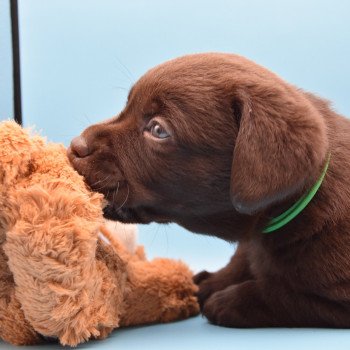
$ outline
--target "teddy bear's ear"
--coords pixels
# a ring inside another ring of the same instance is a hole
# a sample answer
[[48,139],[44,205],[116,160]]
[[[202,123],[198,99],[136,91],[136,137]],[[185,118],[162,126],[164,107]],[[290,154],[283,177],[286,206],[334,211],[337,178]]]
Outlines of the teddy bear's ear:
[[33,144],[27,131],[13,121],[5,121],[0,123],[0,182],[4,185],[10,185],[20,176],[22,176],[28,172],[32,156],[31,152],[33,148]]
[[29,137],[28,132],[15,122],[13,121],[5,121],[0,123],[0,159],[2,163],[7,162],[15,161],[16,159],[24,156],[28,153],[28,149],[31,145],[31,141]]

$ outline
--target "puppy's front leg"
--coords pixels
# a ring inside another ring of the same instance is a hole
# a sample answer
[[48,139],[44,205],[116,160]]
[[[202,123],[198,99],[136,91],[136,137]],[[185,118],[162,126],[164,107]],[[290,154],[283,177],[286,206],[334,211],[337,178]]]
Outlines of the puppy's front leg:
[[247,247],[243,244],[239,244],[237,249],[227,266],[214,273],[210,273],[206,271],[203,271],[194,276],[194,282],[199,286],[199,290],[197,294],[198,300],[201,307],[202,308],[207,299],[215,292],[223,290],[229,286],[253,279],[250,269],[247,257]]
[[350,307],[345,304],[340,304],[339,301],[330,299],[323,297],[317,293],[292,291],[280,278],[278,281],[263,281],[251,280],[238,284],[229,286],[225,289],[215,293],[205,302],[203,310],[203,315],[207,317],[210,322],[219,325],[229,327],[328,327],[346,328],[350,327]]
[[210,322],[221,326],[232,327],[253,327],[272,326],[273,321],[270,309],[260,294],[256,281],[251,280],[238,284],[232,285],[211,295],[211,296],[205,303],[203,309],[203,315],[207,317]]

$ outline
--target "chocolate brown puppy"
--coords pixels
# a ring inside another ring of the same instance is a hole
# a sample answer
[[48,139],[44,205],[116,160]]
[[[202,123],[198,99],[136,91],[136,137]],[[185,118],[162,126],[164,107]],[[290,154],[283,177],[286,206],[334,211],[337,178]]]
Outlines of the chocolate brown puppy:
[[[217,273],[202,272],[195,277],[200,289],[198,294],[204,315],[215,324],[232,327],[245,327],[288,326],[350,327],[350,121],[334,112],[326,101],[292,86],[261,66],[237,55],[211,53],[186,56],[165,63],[147,72],[131,89],[125,108],[116,118],[88,127],[79,138],[74,139],[68,152],[72,163],[94,189],[104,193],[109,203],[105,210],[105,217],[124,222],[148,223],[153,221],[161,223],[175,222],[193,232],[216,236],[231,242],[238,242],[238,247],[229,264]],[[292,220],[270,233],[264,232],[271,219],[279,216],[310,191],[320,179],[321,174],[326,174],[320,187],[308,205]]]

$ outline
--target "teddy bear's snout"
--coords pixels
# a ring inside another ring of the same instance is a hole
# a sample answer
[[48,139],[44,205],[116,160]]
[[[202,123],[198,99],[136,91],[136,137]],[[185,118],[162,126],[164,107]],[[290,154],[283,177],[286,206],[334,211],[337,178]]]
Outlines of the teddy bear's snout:
[[78,157],[79,158],[83,158],[89,155],[90,155],[91,152],[87,144],[86,139],[82,136],[77,136],[71,141],[70,148],[70,152],[72,152],[74,156]]

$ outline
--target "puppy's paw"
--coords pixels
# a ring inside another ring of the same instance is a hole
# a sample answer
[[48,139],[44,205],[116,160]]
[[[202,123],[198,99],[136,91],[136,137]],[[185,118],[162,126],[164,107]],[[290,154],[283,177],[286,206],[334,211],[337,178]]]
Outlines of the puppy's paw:
[[204,304],[202,314],[212,323],[220,326],[245,328],[250,327],[261,327],[274,326],[279,324],[275,319],[270,307],[264,300],[255,281],[247,281],[240,284],[232,285],[220,291],[213,293]]
[[213,274],[206,271],[202,271],[193,277],[194,282],[199,286],[198,290],[196,294],[201,310],[202,310],[204,304],[207,299],[216,291],[215,287],[215,283],[213,282],[211,278]]
[[202,311],[203,315],[207,318],[209,322],[218,325],[228,327],[234,327],[235,325],[233,321],[235,317],[235,310],[232,309],[230,304],[227,299],[227,292],[228,291],[225,290],[216,292],[209,297],[204,304]]
[[205,280],[212,276],[212,273],[209,272],[205,270],[202,271],[193,276],[193,282],[198,285]]

